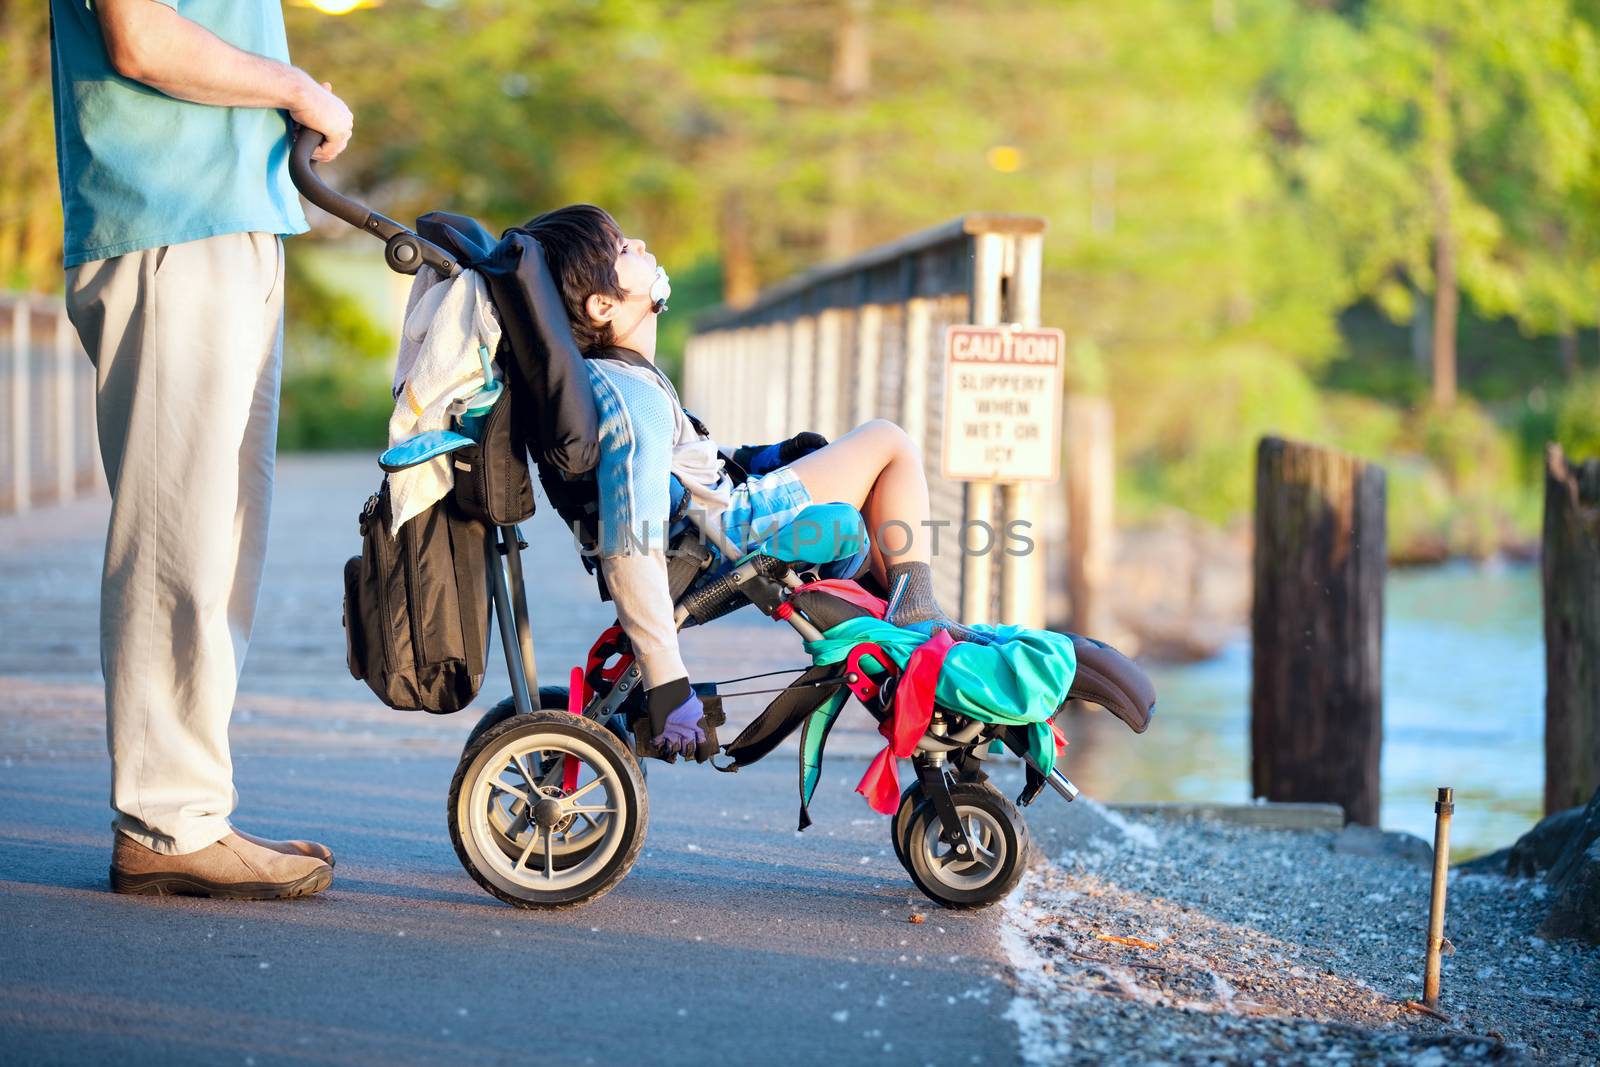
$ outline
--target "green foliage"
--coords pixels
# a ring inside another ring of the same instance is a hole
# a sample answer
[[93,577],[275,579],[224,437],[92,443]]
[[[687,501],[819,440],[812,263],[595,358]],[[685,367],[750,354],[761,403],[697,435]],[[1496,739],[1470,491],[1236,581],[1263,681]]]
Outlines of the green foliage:
[[1514,469],[1514,451],[1510,440],[1481,407],[1464,401],[1449,410],[1424,409],[1409,430],[1410,445],[1443,474],[1454,493],[1472,495],[1504,485],[1511,479]]
[[281,389],[279,445],[283,450],[381,449],[387,445],[387,423],[394,407],[390,383],[397,340],[374,321],[366,306],[348,287],[330,279],[327,268],[318,269],[312,249],[291,246],[286,259],[284,370]]
[[396,339],[374,322],[366,305],[349,291],[330,283],[308,264],[306,256],[296,249],[286,256],[285,315],[291,346],[307,361],[352,359],[370,361],[390,358],[395,351]]
[[1237,345],[1175,361],[1167,352],[1152,352],[1129,360],[1114,369],[1114,394],[1127,398],[1124,409],[1135,418],[1123,418],[1118,443],[1135,474],[1119,498],[1125,517],[1141,517],[1157,506],[1175,506],[1223,524],[1249,512],[1253,490],[1253,456],[1257,438],[1267,433],[1301,438],[1312,435],[1318,424],[1318,400],[1315,388],[1302,370],[1263,348]]
[[0,123],[0,289],[55,290],[60,282],[62,218],[54,155],[51,113],[50,16],[48,4],[10,3],[0,6],[0,100],[5,104],[5,117]]
[[[330,181],[398,219],[445,207],[503,229],[562,202],[600,202],[649,243],[675,277],[673,310],[662,323],[660,359],[675,374],[694,312],[816,264],[976,210],[1033,213],[1047,218],[1044,322],[1069,328],[1073,388],[1110,394],[1117,410],[1125,517],[1177,505],[1224,523],[1247,514],[1254,439],[1265,431],[1304,436],[1381,460],[1391,469],[1396,540],[1481,546],[1496,529],[1521,535],[1544,441],[1596,449],[1596,378],[1566,384],[1554,337],[1576,335],[1591,366],[1600,289],[1600,10],[1587,0],[1396,0],[1287,4],[1277,0],[949,0],[938,5],[775,0],[628,1],[395,0],[335,19],[298,4],[285,9],[295,61],[341,93],[358,117],[350,151],[325,170]],[[290,242],[283,437],[286,445],[381,442],[393,340],[347,266],[300,253],[310,240]],[[59,285],[57,192],[51,163],[44,9],[11,4],[0,33],[12,119],[0,129],[0,283],[42,288]],[[1462,386],[1483,408],[1427,412],[1426,325],[1443,218],[1454,235],[1464,303],[1458,357]],[[851,25],[867,33],[868,65],[852,74],[841,58]],[[319,230],[350,237],[348,227],[320,218]]]
[[1554,416],[1553,437],[1562,447],[1569,458],[1576,460],[1600,458],[1600,373],[1591,373],[1566,390],[1556,408]]
[[1098,345],[1087,339],[1080,339],[1069,346],[1066,356],[1064,371],[1064,382],[1066,390],[1070,393],[1089,395],[1102,395],[1109,389],[1109,375],[1104,354]]
[[657,362],[669,376],[681,381],[683,355],[696,313],[720,304],[722,284],[721,264],[713,259],[699,261],[682,270],[674,270],[671,275],[673,293],[668,311],[659,319],[657,341]]
[[1433,243],[1446,221],[1453,231],[1462,286],[1486,317],[1508,316],[1533,333],[1596,322],[1593,272],[1600,245],[1593,211],[1579,205],[1594,190],[1597,148],[1596,103],[1600,98],[1600,48],[1592,25],[1566,0],[1373,0],[1350,11],[1311,8],[1288,20],[1263,88],[1278,120],[1273,126],[1273,161],[1306,205],[1308,221],[1338,250],[1344,269],[1343,301],[1369,296],[1397,322],[1410,319],[1416,294],[1434,292]]
[[1481,558],[1492,555],[1507,543],[1525,539],[1534,532],[1520,521],[1526,513],[1519,505],[1531,482],[1519,462],[1514,436],[1501,429],[1483,409],[1467,401],[1449,410],[1424,409],[1408,428],[1407,441],[1443,481],[1449,493],[1450,505],[1442,523],[1442,541],[1449,552]]
[[1387,490],[1387,528],[1390,557],[1402,562],[1436,562],[1447,558],[1452,552],[1450,533],[1455,510],[1455,502],[1447,481],[1438,469],[1419,456],[1400,454],[1384,464]]
[[347,360],[287,370],[283,378],[278,443],[282,450],[314,450],[355,449],[377,452],[387,446],[387,423],[394,408],[389,389],[390,372],[380,364]]
[[1347,393],[1332,392],[1324,394],[1321,411],[1322,437],[1332,446],[1369,460],[1381,462],[1396,451],[1404,430],[1404,414],[1400,409],[1368,397]]

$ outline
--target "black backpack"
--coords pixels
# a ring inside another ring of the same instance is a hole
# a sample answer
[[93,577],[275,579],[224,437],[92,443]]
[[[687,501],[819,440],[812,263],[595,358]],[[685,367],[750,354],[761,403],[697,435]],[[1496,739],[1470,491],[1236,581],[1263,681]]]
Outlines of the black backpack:
[[385,704],[396,709],[448,713],[462,709],[475,697],[484,677],[489,609],[486,553],[490,528],[483,520],[468,516],[450,495],[405,523],[396,536],[389,532],[390,500],[387,481],[367,502],[358,521],[363,541],[361,555],[350,559],[345,566],[344,622],[347,639],[347,662],[353,677],[364,681]]

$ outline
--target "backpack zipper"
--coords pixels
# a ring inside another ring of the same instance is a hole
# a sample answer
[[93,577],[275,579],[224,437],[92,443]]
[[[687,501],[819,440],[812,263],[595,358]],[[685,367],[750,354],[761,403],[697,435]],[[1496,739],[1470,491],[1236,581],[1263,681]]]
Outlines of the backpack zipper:
[[[387,577],[392,566],[388,549],[389,532],[379,516],[379,494],[372,494],[363,510],[361,525],[363,537],[370,537],[374,547],[379,579],[376,583],[379,614],[383,623],[379,627],[385,659],[386,674],[391,674],[398,669],[397,654],[390,626],[391,615],[387,587]],[[373,522],[379,523],[375,533],[370,529]]]
[[414,664],[420,669],[423,664],[430,662],[427,656],[423,636],[424,627],[418,623],[418,591],[420,587],[420,575],[414,544],[411,549],[405,552],[405,581],[407,596],[407,609],[412,635]]

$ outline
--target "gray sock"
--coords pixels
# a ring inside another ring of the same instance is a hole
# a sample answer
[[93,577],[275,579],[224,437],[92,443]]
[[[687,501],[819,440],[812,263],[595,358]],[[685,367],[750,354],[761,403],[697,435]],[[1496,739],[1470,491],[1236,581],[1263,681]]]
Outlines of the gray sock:
[[934,598],[930,565],[921,561],[890,564],[887,577],[890,597],[886,614],[887,621],[899,626],[932,621],[932,631],[949,630],[955,639],[989,643],[989,637],[961,625],[948,617]]

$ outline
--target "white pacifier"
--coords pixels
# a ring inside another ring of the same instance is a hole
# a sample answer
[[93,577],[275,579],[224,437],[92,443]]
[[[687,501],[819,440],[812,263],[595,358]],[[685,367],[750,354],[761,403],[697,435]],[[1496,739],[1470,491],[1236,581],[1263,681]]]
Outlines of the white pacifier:
[[671,295],[672,289],[668,275],[664,268],[658,265],[650,287],[649,294],[652,310],[657,313],[667,310],[667,301]]

